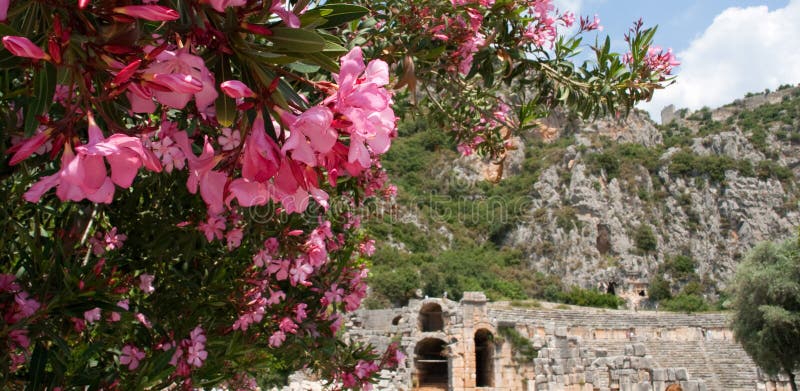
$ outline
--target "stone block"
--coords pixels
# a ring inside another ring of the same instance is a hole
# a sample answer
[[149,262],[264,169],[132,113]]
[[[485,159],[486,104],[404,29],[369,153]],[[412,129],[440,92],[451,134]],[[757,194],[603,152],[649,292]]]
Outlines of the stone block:
[[634,350],[633,345],[629,344],[626,344],[624,347],[624,355],[629,356],[633,356],[634,354]]
[[566,337],[567,335],[567,327],[565,326],[557,326],[559,327],[555,327],[555,336],[558,337]]
[[535,377],[535,382],[537,385],[542,383],[546,383],[547,379],[545,375],[540,374]]
[[[699,391],[698,381],[696,380],[689,380],[685,382],[686,385],[683,388],[684,391]],[[683,384],[684,382],[682,382],[682,386]]]
[[624,366],[625,361],[625,357],[623,356],[616,356],[614,359],[614,366],[617,368],[623,368]]
[[676,368],[675,370],[675,374],[676,380],[688,380],[688,373],[686,369],[687,368]]
[[631,361],[631,367],[635,369],[649,368],[650,366],[650,362],[644,358],[642,357],[632,357],[630,361]]
[[652,386],[648,383],[639,383],[635,385],[634,391],[653,391]]
[[640,357],[644,357],[646,354],[646,348],[644,344],[640,343],[635,343],[637,344],[633,344],[634,355]]
[[599,368],[605,368],[607,363],[608,363],[608,359],[604,357],[599,357],[601,358],[596,359],[593,361],[592,362],[592,367]]
[[676,380],[675,371],[675,369],[673,368],[668,368],[667,371],[667,381],[672,381]]

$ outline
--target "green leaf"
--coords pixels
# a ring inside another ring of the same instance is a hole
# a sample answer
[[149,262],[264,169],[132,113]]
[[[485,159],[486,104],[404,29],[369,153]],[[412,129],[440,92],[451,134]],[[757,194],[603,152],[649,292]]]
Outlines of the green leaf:
[[305,64],[300,62],[291,63],[288,67],[294,71],[300,73],[313,73],[317,72],[320,68],[320,66],[318,65],[313,65]]
[[341,40],[337,37],[333,35],[325,33],[320,32],[318,33],[325,41],[325,46],[323,50],[325,52],[340,53],[344,53],[348,51],[343,45]]
[[319,10],[319,14],[327,20],[320,28],[326,29],[327,28],[337,27],[341,25],[360,18],[369,13],[368,9],[360,6],[349,4],[328,4],[317,8],[314,10]]
[[31,390],[37,390],[44,389],[44,384],[46,373],[46,365],[48,357],[48,350],[39,342],[37,341],[31,360],[29,375],[30,387]]
[[267,39],[275,44],[275,49],[282,52],[305,53],[313,53],[322,51],[325,46],[325,41],[320,35],[315,32],[303,29],[288,28],[280,27],[276,27],[272,29],[273,34],[266,37]]
[[316,53],[309,53],[306,59],[308,62],[309,60],[320,66],[324,69],[330,72],[335,73],[339,73],[339,63],[324,53],[320,52]]
[[34,89],[32,99],[26,109],[24,127],[26,137],[32,136],[39,125],[37,117],[42,115],[49,109],[55,90],[57,76],[55,67],[49,63],[44,63],[41,69],[35,72],[34,79]]

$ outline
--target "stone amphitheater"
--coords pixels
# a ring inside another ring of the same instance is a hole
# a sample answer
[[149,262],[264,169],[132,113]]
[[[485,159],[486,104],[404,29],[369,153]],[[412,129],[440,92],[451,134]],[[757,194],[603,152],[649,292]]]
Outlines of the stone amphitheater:
[[[740,390],[789,391],[790,387],[785,377],[766,378],[733,338],[725,313],[682,314],[647,311],[609,310],[542,304],[534,308],[515,307],[506,302],[489,302],[482,292],[466,292],[459,303],[442,297],[412,300],[407,307],[381,310],[361,310],[349,317],[347,338],[353,342],[367,342],[384,349],[390,342],[399,342],[407,357],[396,371],[383,371],[376,390],[467,390],[662,391],[670,384],[679,383],[685,391],[720,390]],[[525,355],[521,344],[534,349],[539,354]],[[295,383],[301,390],[310,388]]]

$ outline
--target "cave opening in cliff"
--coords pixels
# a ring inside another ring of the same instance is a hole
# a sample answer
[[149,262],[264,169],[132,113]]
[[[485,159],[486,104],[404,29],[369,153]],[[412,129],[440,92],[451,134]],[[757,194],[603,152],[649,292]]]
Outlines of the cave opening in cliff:
[[416,372],[416,384],[418,388],[432,389],[431,388],[446,390],[449,388],[449,364],[446,351],[446,344],[443,340],[435,338],[427,338],[418,342],[414,350],[415,355],[414,360]]
[[494,347],[493,336],[491,332],[485,329],[480,329],[475,333],[474,340],[475,345],[476,383],[476,387],[494,387],[494,370],[493,365]]
[[607,294],[615,295],[616,293],[615,291],[616,287],[616,283],[614,282],[610,282],[607,287]]
[[421,307],[419,315],[419,326],[422,332],[440,331],[443,330],[444,326],[443,314],[441,306],[436,303],[427,303]]

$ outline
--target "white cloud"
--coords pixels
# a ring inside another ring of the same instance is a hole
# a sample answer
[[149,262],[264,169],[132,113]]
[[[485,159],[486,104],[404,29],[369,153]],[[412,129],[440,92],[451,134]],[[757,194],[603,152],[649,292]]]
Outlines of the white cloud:
[[569,11],[575,13],[576,17],[580,15],[580,13],[583,1],[581,0],[555,0],[553,3],[557,9],[562,12]]
[[742,97],[748,92],[762,91],[766,88],[774,89],[781,84],[797,84],[800,79],[800,22],[800,0],[791,0],[786,7],[769,11],[766,6],[742,8],[728,8],[716,17],[710,26],[683,51],[677,54],[682,63],[677,73],[677,82],[665,90],[657,91],[652,101],[639,106],[650,112],[653,119],[659,121],[661,108],[673,103],[677,108],[699,109],[704,106],[717,107]]

